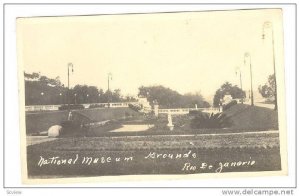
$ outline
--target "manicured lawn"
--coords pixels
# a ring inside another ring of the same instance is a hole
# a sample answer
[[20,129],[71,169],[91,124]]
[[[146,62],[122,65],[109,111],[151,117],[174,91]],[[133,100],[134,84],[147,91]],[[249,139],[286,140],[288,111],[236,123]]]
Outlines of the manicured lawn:
[[67,119],[68,115],[68,112],[66,111],[56,111],[54,112],[47,112],[27,113],[26,115],[26,119],[25,117],[26,123],[26,134],[31,134],[40,132],[45,131],[47,131],[49,128],[50,127],[54,125],[59,125],[62,121]]
[[[181,137],[177,136],[162,136],[115,138],[93,138],[89,137],[85,138],[64,138],[27,147],[28,175],[33,178],[40,177],[63,177],[86,176],[119,175],[148,174],[181,174],[204,173],[214,173],[219,166],[220,162],[224,164],[227,162],[244,162],[255,161],[254,165],[247,165],[240,167],[224,167],[221,172],[268,171],[280,170],[280,151],[278,145],[278,133],[270,134],[261,134],[260,136],[252,135],[227,137],[205,136],[185,136]],[[39,161],[42,157],[46,159],[57,156],[57,160],[62,159],[70,159],[74,160],[77,155],[78,161],[74,164],[54,164],[38,166]],[[182,170],[185,163],[189,163],[198,167],[195,171],[186,170]],[[96,163],[87,164],[83,161],[84,157],[89,157],[93,160],[98,159]],[[212,165],[214,169],[199,169],[203,163]],[[125,157],[132,157],[132,160],[125,161]],[[175,158],[177,154],[182,154],[181,158]],[[186,153],[190,153],[188,157],[182,156]],[[121,161],[115,162],[116,158],[120,158]],[[190,156],[195,153],[195,157]],[[261,140],[257,140],[258,136]],[[169,158],[172,154],[173,158]],[[110,162],[107,161],[109,157]]]
[[[67,120],[68,116],[68,112],[66,111],[53,111],[51,112],[45,112],[27,113],[26,116],[26,133],[29,134],[36,133],[44,131],[47,131],[51,126],[55,125],[59,125],[62,121]],[[79,110],[75,111],[86,116],[92,121],[101,121],[113,119],[119,119],[132,116],[139,116],[140,114],[128,108],[100,108],[96,109],[91,109]]]
[[83,150],[83,151],[90,150],[101,150],[105,149],[109,150],[132,149],[157,149],[192,148],[196,147],[203,148],[239,147],[254,147],[279,146],[279,132],[253,132],[251,133],[240,134],[210,135],[167,135],[139,136],[135,137],[130,136],[114,137],[90,137],[68,138],[59,138],[54,141],[42,143],[38,145],[42,149],[62,151]]
[[278,130],[278,113],[272,109],[255,106],[252,106],[244,104],[238,104],[225,111],[224,113],[230,117],[233,122],[233,126],[230,128],[245,130],[243,129],[252,130],[258,130],[265,129],[263,130],[273,129]]
[[[253,107],[248,105],[240,104],[233,106],[224,112],[229,117],[232,122],[232,126],[224,128],[216,129],[192,129],[189,124],[190,121],[193,117],[186,115],[173,116],[173,122],[175,125],[174,131],[170,131],[166,125],[168,123],[166,115],[160,115],[158,120],[154,122],[155,126],[147,131],[139,132],[124,132],[114,133],[107,129],[100,127],[94,128],[90,130],[90,136],[129,136],[162,135],[173,135],[196,134],[207,134],[230,133],[234,133],[249,132],[253,131],[255,132],[273,130],[278,130],[278,119],[277,112],[271,109],[254,106]],[[121,124],[138,124],[136,123],[148,124],[144,121],[140,122],[136,121],[122,121]]]
[[128,118],[131,116],[140,116],[141,114],[129,108],[100,108],[96,109],[92,109],[80,110],[79,112],[92,120],[97,122],[100,121],[116,119],[121,119]]
[[[159,122],[149,122],[140,114],[127,108],[82,110],[79,112],[94,121],[101,121],[115,119],[106,125],[90,129],[86,137],[67,137],[27,147],[28,175],[33,178],[40,177],[63,177],[144,174],[176,174],[209,173],[216,172],[217,165],[229,162],[250,162],[254,160],[256,164],[239,167],[224,167],[221,172],[268,171],[280,170],[281,166],[279,143],[279,134],[267,130],[278,130],[277,113],[270,109],[238,104],[223,113],[230,116],[233,123],[232,127],[221,129],[190,129],[188,122],[189,116],[173,117],[173,121],[176,126],[173,132],[166,128],[166,116],[160,118]],[[48,129],[51,125],[56,124],[67,118],[67,111],[59,112],[32,114],[26,115],[27,133],[39,132]],[[119,127],[123,124],[146,124],[149,123],[157,123],[157,127],[143,132],[109,132]],[[58,157],[57,159],[79,159],[76,163],[68,165],[64,164],[47,164],[40,167],[38,164],[41,157],[45,158]],[[196,157],[174,159],[162,158],[163,154],[183,154],[188,152],[195,153]],[[85,157],[89,157],[93,160],[105,160],[88,165],[82,162]],[[186,163],[196,166],[197,170],[182,170]],[[200,169],[201,163],[211,164],[213,169]],[[150,153],[162,154],[160,158],[146,158]],[[125,161],[126,157],[131,157],[134,159]],[[202,135],[204,134],[219,134],[217,135]],[[119,157],[122,161],[115,161]],[[237,134],[224,134],[225,133],[239,133]]]
[[[167,117],[163,115],[159,117],[158,123],[156,123],[157,127],[145,132],[138,132],[110,133],[108,127],[102,127],[92,128],[90,136],[123,135],[145,135],[180,134],[190,134],[213,133],[243,132],[248,131],[278,130],[278,116],[277,112],[271,109],[254,106],[254,107],[248,105],[238,104],[225,111],[224,114],[230,117],[233,123],[232,126],[222,129],[191,129],[189,125],[189,118],[182,116],[173,116],[173,122],[175,125],[174,131],[170,132],[166,126],[167,122]],[[140,114],[128,108],[102,108],[98,109],[94,109],[78,110],[77,112],[86,116],[92,121],[96,121],[97,122],[107,120],[116,119],[122,124],[147,124]],[[47,131],[50,126],[60,124],[62,121],[67,119],[68,113],[67,111],[55,111],[49,112],[26,113],[26,133],[28,134],[37,133],[43,131]],[[110,127],[116,127],[115,125]]]

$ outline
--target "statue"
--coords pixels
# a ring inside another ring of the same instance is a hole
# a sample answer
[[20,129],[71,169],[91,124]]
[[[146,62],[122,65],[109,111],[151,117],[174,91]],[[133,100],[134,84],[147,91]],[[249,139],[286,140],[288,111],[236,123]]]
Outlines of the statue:
[[174,126],[172,122],[172,117],[170,113],[168,113],[168,123],[167,125],[169,128],[171,132],[174,128]]
[[71,110],[68,115],[68,121],[74,120],[73,119],[73,115]]

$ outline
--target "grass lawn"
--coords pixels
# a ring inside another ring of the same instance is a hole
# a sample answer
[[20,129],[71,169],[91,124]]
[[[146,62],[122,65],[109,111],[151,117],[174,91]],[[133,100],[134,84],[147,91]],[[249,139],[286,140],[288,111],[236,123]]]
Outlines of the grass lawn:
[[[173,122],[175,125],[174,131],[170,131],[166,125],[168,123],[166,115],[160,115],[160,116],[156,124],[157,126],[146,131],[140,132],[110,132],[110,130],[104,127],[97,127],[90,130],[89,136],[95,137],[96,136],[135,136],[158,135],[168,135],[201,134],[207,134],[230,133],[235,133],[257,131],[278,130],[278,117],[277,112],[271,109],[254,106],[253,107],[248,105],[242,104],[237,105],[233,106],[224,112],[228,116],[229,116],[232,122],[232,126],[227,128],[215,129],[192,129],[189,124],[189,121],[193,118],[186,115],[173,116]],[[145,122],[131,121],[125,121],[120,124],[135,124],[142,123],[146,124]]]
[[[258,141],[256,134],[243,136],[237,135],[232,137],[204,136],[192,137],[194,136],[171,136],[129,137],[125,139],[120,137],[102,138],[61,138],[57,140],[34,145],[27,147],[27,152],[28,174],[30,178],[57,177],[92,176],[113,175],[156,174],[181,174],[204,173],[215,173],[218,168],[223,165],[221,172],[272,171],[281,169],[280,160],[280,151],[278,145],[278,134],[274,133],[270,134],[261,134]],[[42,157],[47,160],[53,156],[58,160],[70,159],[74,160],[77,155],[77,162],[69,165],[63,164],[47,164],[40,166],[38,164]],[[197,170],[182,170],[186,163],[197,166]],[[240,161],[247,163],[254,161],[254,165],[246,165],[238,167],[235,164]],[[212,169],[200,169],[202,164],[212,165]],[[89,157],[92,161],[90,165],[83,162],[84,157]],[[125,157],[132,157],[132,160],[125,161]],[[182,154],[181,158],[175,158],[178,154]],[[190,155],[186,157],[182,156],[187,153]],[[224,167],[228,161],[229,167]],[[116,162],[117,157],[122,161]],[[94,160],[98,160],[95,164]]]
[[[28,146],[27,151],[28,174],[30,178],[89,176],[146,174],[181,174],[204,173],[214,173],[222,165],[222,172],[269,171],[281,170],[279,135],[275,132],[260,132],[278,128],[277,113],[269,109],[239,104],[224,112],[231,117],[234,126],[224,129],[209,129],[193,130],[186,125],[171,131],[165,129],[166,119],[161,118],[160,128],[141,132],[110,132],[110,130],[123,124],[146,123],[141,115],[127,108],[109,109],[93,109],[80,111],[85,115],[96,121],[111,119],[120,119],[101,127],[90,129],[88,137],[67,137],[39,144]],[[32,121],[28,123],[37,131],[48,122],[56,123],[67,116],[66,112],[44,113],[35,117],[33,115],[25,119]],[[71,164],[50,164],[38,165],[41,158],[49,161],[51,157],[56,157],[55,160],[71,160]],[[186,153],[195,153],[196,157],[178,158],[163,158],[165,153],[167,157],[174,155]],[[196,166],[196,170],[189,170],[183,169],[185,164],[190,164]],[[240,134],[210,135],[203,135],[203,133],[238,133]],[[181,126],[184,118],[174,118],[174,122]],[[212,165],[212,169],[201,169],[202,164]],[[87,165],[84,161],[87,156],[93,163]],[[128,120],[124,120],[124,116],[136,116]],[[235,166],[239,162],[247,163],[242,166]],[[149,158],[149,153],[155,156]],[[132,160],[125,159],[132,156]],[[254,165],[247,165],[254,161]],[[37,126],[32,126],[35,121]],[[154,158],[159,153],[160,157]],[[255,132],[253,133],[242,133],[244,132]]]
[[[68,116],[68,111],[53,111],[51,112],[44,112],[26,113],[26,133],[29,134],[36,133],[44,131],[47,131],[51,126],[55,125],[59,125],[63,120],[67,120]],[[91,109],[79,110],[75,111],[77,112],[84,115],[88,117],[93,121],[102,121],[112,119],[118,119],[123,118],[127,116],[139,116],[140,114],[128,108],[99,108],[95,109]]]
[[90,118],[92,120],[97,122],[100,121],[116,119],[121,119],[125,118],[129,116],[140,116],[141,114],[129,108],[95,108],[97,109],[92,109],[80,110],[79,112]]
[[[238,104],[223,112],[232,119],[233,124],[231,127],[220,129],[191,129],[188,122],[188,118],[180,116],[173,116],[173,121],[175,125],[175,129],[170,132],[166,126],[167,122],[167,116],[163,114],[158,123],[158,127],[142,132],[131,132],[113,133],[109,131],[113,129],[121,126],[121,124],[147,124],[143,118],[142,115],[128,108],[107,108],[93,109],[79,110],[78,112],[97,122],[112,119],[118,119],[117,122],[113,122],[109,125],[101,127],[92,128],[88,135],[93,137],[98,136],[103,136],[146,135],[187,134],[231,133],[234,132],[260,131],[271,130],[278,130],[278,119],[277,112],[271,109],[254,106],[253,107],[248,105]],[[67,111],[56,111],[54,112],[48,112],[30,113],[26,114],[26,130],[27,134],[31,134],[43,131],[47,131],[50,126],[60,124],[62,120],[67,120]],[[127,120],[123,119],[127,118]]]
[[26,124],[26,134],[39,133],[37,132],[47,131],[49,128],[50,127],[54,125],[59,125],[62,121],[67,119],[68,117],[68,112],[66,111],[56,111],[52,112],[42,112],[30,113],[26,113],[26,118],[25,116]]
[[252,130],[264,130],[273,129],[278,130],[278,115],[277,111],[272,110],[272,109],[255,106],[252,106],[244,104],[239,104],[234,106],[223,112],[230,117],[233,122],[233,126],[230,128],[245,130],[243,129]]
[[60,151],[65,151],[80,150],[84,151],[91,150],[107,150],[152,149],[161,149],[192,148],[196,147],[203,148],[215,148],[228,147],[233,148],[256,147],[279,146],[279,133],[271,132],[260,132],[254,133],[240,134],[214,135],[164,135],[166,136],[158,135],[150,136],[126,137],[128,136],[120,137],[91,137],[69,138],[59,138],[54,141],[42,143],[38,146],[43,149],[48,149]]

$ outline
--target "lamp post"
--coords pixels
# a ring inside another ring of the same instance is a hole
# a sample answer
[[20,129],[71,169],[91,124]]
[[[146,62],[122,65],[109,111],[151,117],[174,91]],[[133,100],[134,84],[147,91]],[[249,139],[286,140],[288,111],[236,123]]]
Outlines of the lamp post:
[[250,83],[251,87],[250,92],[251,90],[251,106],[254,106],[253,91],[252,76],[252,66],[251,57],[250,53],[246,52],[244,55],[244,64],[246,67],[246,59],[249,58],[250,72]]
[[276,66],[275,57],[274,40],[274,35],[273,26],[271,22],[270,21],[266,21],[265,23],[264,21],[263,28],[262,38],[264,41],[265,37],[265,29],[269,28],[271,29],[272,45],[272,51],[273,61],[274,77],[274,83],[275,87],[274,92],[275,90],[274,94],[275,104],[274,110],[277,110],[277,90],[276,73]]
[[75,99],[74,103],[75,103],[76,106],[77,102],[77,94],[75,93],[74,95]]
[[68,91],[67,95],[68,109],[69,113],[70,111],[70,85],[69,87],[70,81],[69,80],[70,70],[69,70],[71,66],[72,70],[72,74],[73,72],[73,64],[72,63],[68,63],[67,68],[68,66],[68,89],[67,93]]
[[[242,68],[238,67],[236,69],[236,73],[237,75],[239,71],[240,86],[243,93],[242,81],[242,78],[241,69]],[[244,95],[241,100],[242,105],[243,103]]]
[[41,94],[41,106],[44,100],[43,99],[44,92],[39,93]]
[[108,73],[108,108],[110,108],[110,81],[112,78],[112,74],[110,73]]
[[62,102],[62,93],[59,93],[60,98],[59,103],[60,101],[62,105],[63,100]]

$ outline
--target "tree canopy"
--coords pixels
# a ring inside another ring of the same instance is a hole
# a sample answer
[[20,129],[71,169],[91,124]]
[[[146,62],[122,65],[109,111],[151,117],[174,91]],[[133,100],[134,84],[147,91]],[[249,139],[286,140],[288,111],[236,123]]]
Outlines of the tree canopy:
[[139,87],[139,91],[138,95],[140,96],[147,97],[147,98],[151,104],[156,100],[157,101],[161,108],[186,108],[195,107],[195,103],[199,107],[209,107],[209,103],[205,101],[201,94],[199,93],[190,93],[182,95],[176,91],[161,85],[157,85],[155,86],[146,86],[148,87],[143,86]]
[[232,85],[231,83],[227,82],[226,82],[218,89],[217,90],[214,96],[213,105],[216,107],[218,107],[220,103],[220,99],[221,99],[225,96],[223,95],[229,94],[231,95],[233,99],[240,98],[245,98],[245,94],[246,95],[244,91],[236,85]]
[[[137,101],[133,96],[122,96],[120,89],[115,89],[111,91],[104,90],[95,86],[77,84],[72,89],[71,87],[68,94],[68,88],[63,85],[58,76],[54,79],[44,76],[39,73],[24,73],[25,81],[25,105],[52,105],[67,104],[68,100],[72,104],[95,103],[117,102],[130,101]],[[146,97],[151,104],[155,99],[162,108],[188,108],[195,107],[195,103],[199,107],[210,107],[209,103],[205,101],[200,93],[188,93],[183,95],[172,89],[160,85],[156,86],[147,86],[149,87],[141,86],[139,89],[139,93],[138,95]]]
[[269,81],[265,84],[261,86],[261,84],[258,89],[260,94],[265,98],[269,98],[274,97],[275,93],[275,79],[274,74],[270,75],[269,74],[268,80]]
[[136,100],[134,97],[128,96],[124,98],[122,97],[120,89],[116,89],[112,91],[108,91],[104,92],[101,88],[99,89],[95,86],[81,85],[79,84],[70,89],[68,96],[68,89],[60,81],[59,76],[54,79],[48,78],[47,76],[43,76],[38,73],[24,73],[25,81],[25,105],[42,105],[47,104],[51,105],[62,104],[68,104],[68,98],[69,96],[69,103],[73,104],[109,102],[113,102],[130,101]]

